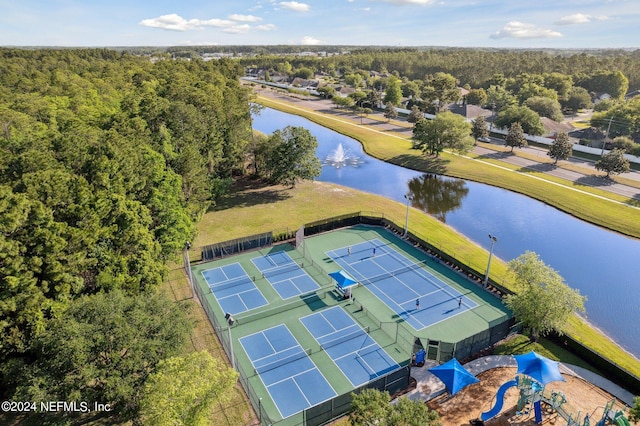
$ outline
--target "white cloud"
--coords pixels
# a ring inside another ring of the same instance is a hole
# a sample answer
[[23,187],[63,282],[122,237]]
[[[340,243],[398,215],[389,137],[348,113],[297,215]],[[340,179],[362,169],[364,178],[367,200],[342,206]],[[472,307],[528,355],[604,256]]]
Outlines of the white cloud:
[[302,38],[301,44],[306,45],[317,45],[321,43],[321,40],[315,38],[310,36],[306,36]]
[[369,0],[372,1],[379,1],[388,3],[401,5],[410,4],[423,5],[427,5],[436,3],[437,0]]
[[204,20],[196,19],[187,20],[176,14],[168,14],[156,18],[146,19],[139,22],[139,25],[173,31],[186,31],[196,29],[201,29],[204,27],[229,27],[235,24],[233,21],[217,19]]
[[354,9],[355,11],[370,12],[371,10],[371,8],[369,7],[366,7],[362,8],[358,8]]
[[571,15],[565,16],[556,21],[555,24],[560,25],[565,25],[578,24],[587,23],[591,21],[591,16],[580,13]]
[[223,29],[222,31],[227,33],[236,34],[242,34],[247,33],[251,29],[250,25],[246,24],[242,24],[244,25],[235,25],[231,27]]
[[561,33],[548,29],[541,28],[534,25],[517,21],[511,21],[500,30],[490,35],[490,38],[496,39],[505,38],[517,38],[521,39],[544,38],[555,38],[564,36]]
[[244,22],[257,22],[262,20],[262,18],[251,15],[250,15],[231,14],[233,15],[228,16],[228,19],[235,21]]
[[560,25],[568,25],[588,23],[594,20],[606,20],[610,19],[606,16],[594,16],[580,13],[576,13],[576,14],[565,16],[556,21],[555,24]]
[[309,5],[305,3],[301,3],[294,1],[284,1],[279,3],[281,6],[287,9],[300,12],[305,12],[309,11],[310,7]]
[[273,24],[267,24],[265,25],[261,25],[254,27],[258,30],[263,31],[268,31],[275,30],[278,28]]

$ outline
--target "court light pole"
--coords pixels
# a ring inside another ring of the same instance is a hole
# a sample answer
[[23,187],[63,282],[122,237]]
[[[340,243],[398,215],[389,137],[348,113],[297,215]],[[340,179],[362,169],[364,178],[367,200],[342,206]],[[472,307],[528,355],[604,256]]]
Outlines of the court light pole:
[[490,234],[488,235],[491,241],[490,252],[486,273],[484,278],[483,287],[484,288],[486,288],[488,283],[488,278],[490,270],[491,263],[493,251],[494,244],[497,242],[497,237]]
[[234,370],[236,369],[235,362],[233,344],[232,339],[231,328],[235,321],[231,314],[227,312],[225,315],[225,319],[227,320],[228,328],[229,347],[230,351],[230,355],[232,366]]
[[191,247],[191,243],[188,241],[185,242],[184,250],[186,262],[186,270],[191,289],[192,297],[192,298],[195,297],[193,280],[190,262],[189,254],[189,250]]
[[259,416],[259,422],[261,426],[262,424],[262,411],[261,407],[262,403],[262,398],[259,398],[259,402],[258,400],[259,406],[258,414]]
[[406,193],[408,194],[403,195],[406,200],[406,211],[405,224],[403,237],[406,237],[408,232],[409,209],[409,205],[413,198],[410,194]]

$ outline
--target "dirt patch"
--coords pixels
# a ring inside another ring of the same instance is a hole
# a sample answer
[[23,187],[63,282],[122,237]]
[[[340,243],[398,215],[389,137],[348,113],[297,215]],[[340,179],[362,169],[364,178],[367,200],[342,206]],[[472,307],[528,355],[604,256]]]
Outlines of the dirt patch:
[[[514,378],[516,373],[516,368],[496,368],[477,375],[481,381],[464,389],[452,397],[444,396],[428,402],[429,407],[439,412],[443,426],[453,426],[470,425],[469,421],[480,417],[481,413],[490,409],[495,403],[496,392],[502,384]],[[579,412],[581,421],[587,412],[595,422],[601,418],[606,404],[613,399],[611,395],[590,383],[575,377],[564,375],[566,382],[555,382],[547,385],[546,390],[562,392],[565,396],[567,402],[563,405],[566,411],[575,415]],[[502,412],[492,420],[486,422],[487,426],[508,425],[535,425],[533,410],[526,409],[519,413],[516,407],[519,395],[518,389],[514,387],[506,391]],[[547,410],[543,408],[543,422],[551,424],[567,424],[549,406]]]

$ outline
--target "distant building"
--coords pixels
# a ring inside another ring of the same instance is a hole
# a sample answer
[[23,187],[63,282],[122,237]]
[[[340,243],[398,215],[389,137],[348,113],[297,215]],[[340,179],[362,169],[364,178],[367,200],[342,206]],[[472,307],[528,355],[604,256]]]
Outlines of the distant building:
[[340,96],[345,97],[346,97],[350,94],[355,93],[356,91],[354,88],[346,86],[342,86],[337,92]]
[[568,136],[579,139],[580,145],[595,147],[602,147],[605,143],[606,135],[603,131],[599,129],[594,127],[589,127],[591,128],[577,130],[570,132]]
[[565,122],[557,122],[546,117],[541,117],[541,121],[545,132],[542,136],[554,138],[559,132],[564,132],[568,134],[574,130],[576,130],[572,124]]
[[487,118],[491,117],[492,111],[480,107],[475,105],[465,104],[452,103],[452,104],[447,105],[446,109],[454,113],[462,116],[468,119],[474,120],[480,116]]

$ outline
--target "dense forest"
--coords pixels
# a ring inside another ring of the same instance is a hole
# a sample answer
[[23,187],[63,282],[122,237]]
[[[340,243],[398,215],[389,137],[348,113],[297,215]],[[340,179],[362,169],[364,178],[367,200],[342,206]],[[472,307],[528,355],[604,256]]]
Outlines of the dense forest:
[[[513,122],[520,122],[525,132],[532,135],[543,135],[544,129],[541,118],[545,117],[557,122],[581,110],[595,108],[590,124],[615,139],[614,146],[634,155],[640,155],[640,97],[625,96],[640,87],[640,51],[607,50],[590,52],[562,51],[462,49],[368,48],[344,54],[323,57],[302,55],[260,55],[238,59],[248,70],[262,70],[267,81],[272,75],[307,78],[320,75],[324,82],[317,90],[324,96],[331,98],[342,83],[357,90],[345,98],[332,97],[338,107],[358,107],[390,103],[398,106],[402,95],[407,100],[406,108],[433,114],[441,111],[445,105],[460,101],[492,110],[496,115],[494,124],[507,129]],[[467,89],[462,97],[460,87]],[[389,96],[392,90],[398,96]]]
[[106,49],[21,50],[0,48],[0,386],[2,399],[103,401],[115,404],[117,412],[129,417],[137,411],[142,385],[159,361],[177,353],[189,328],[184,313],[157,294],[156,289],[166,275],[166,265],[195,235],[195,222],[230,184],[233,176],[244,171],[245,149],[250,138],[249,92],[239,85],[240,65],[231,61],[159,60]]
[[[308,56],[290,56],[286,58],[294,68],[309,68],[324,72],[339,71],[345,73],[358,69],[392,73],[410,80],[422,79],[426,76],[441,72],[453,75],[462,86],[467,85],[473,88],[488,88],[490,80],[497,74],[501,74],[508,78],[525,73],[532,74],[559,73],[574,76],[574,81],[598,71],[620,71],[628,78],[630,91],[640,89],[640,50],[631,51],[619,50],[575,51],[488,49],[445,48],[370,48],[352,49],[349,54],[341,54],[324,57]],[[282,56],[263,54],[256,56],[245,56],[238,60],[245,66],[276,67],[283,62]]]

